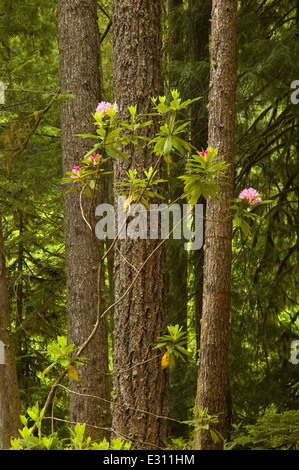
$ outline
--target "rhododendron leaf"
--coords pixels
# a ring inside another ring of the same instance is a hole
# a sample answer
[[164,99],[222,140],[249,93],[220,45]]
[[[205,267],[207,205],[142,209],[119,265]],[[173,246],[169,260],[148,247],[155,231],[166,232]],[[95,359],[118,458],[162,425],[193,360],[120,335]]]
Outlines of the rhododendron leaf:
[[161,343],[158,343],[154,348],[154,349],[161,348],[165,346],[166,346],[167,343],[165,342]]
[[58,345],[54,344],[50,345],[49,344],[48,349],[49,351],[60,356],[62,354],[62,350]]
[[107,131],[102,127],[101,127],[96,130],[96,131],[98,135],[104,138],[106,137]]
[[77,371],[73,366],[69,364],[69,365],[66,366],[66,369],[69,376],[72,380],[77,381],[79,380],[79,376]]
[[173,134],[177,134],[179,133],[186,132],[185,126],[186,127],[189,123],[190,122],[185,122],[174,130]]
[[169,354],[169,364],[170,368],[174,367],[175,365],[175,358],[174,354],[170,353]]
[[148,190],[147,189],[146,194],[149,196],[153,198],[158,198],[163,200],[165,199],[164,196],[163,196],[158,193],[153,191]]
[[246,236],[250,233],[250,227],[245,221],[241,219],[240,223],[240,227],[243,232]]
[[142,204],[149,210],[150,210],[150,206],[148,202],[145,198],[142,197],[141,200]]
[[183,146],[181,144],[176,137],[173,137],[173,147],[182,155],[180,156],[184,156],[185,155],[185,151]]
[[172,149],[172,137],[170,136],[169,135],[165,141],[163,149],[163,152],[164,156],[168,156],[170,153]]
[[[68,193],[78,190],[78,186],[75,186],[71,188],[66,191],[66,193]],[[72,182],[75,180],[70,179],[71,182],[72,180]]]
[[147,122],[141,123],[139,125],[140,128],[146,127],[152,124],[154,122],[152,121],[145,121]]
[[55,363],[51,363],[53,364],[50,364],[47,368],[43,370],[42,375],[43,376],[45,375],[54,367]]
[[108,150],[109,149],[109,151],[113,151],[114,153],[114,157],[116,153],[117,154],[123,158],[126,162],[129,162],[130,160],[128,156],[122,151],[118,149],[115,148],[113,149],[111,147],[107,148],[106,149],[108,154],[109,154]]
[[74,135],[78,137],[89,138],[93,138],[98,139],[98,136],[93,134],[76,134]]
[[168,351],[166,351],[166,352],[163,356],[161,361],[161,365],[163,369],[167,368],[169,366],[170,360],[170,356]]

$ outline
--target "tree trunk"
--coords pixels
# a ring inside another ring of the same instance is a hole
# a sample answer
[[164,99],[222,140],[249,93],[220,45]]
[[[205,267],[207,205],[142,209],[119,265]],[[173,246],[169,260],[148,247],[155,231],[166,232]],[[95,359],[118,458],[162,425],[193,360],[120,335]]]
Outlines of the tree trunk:
[[10,437],[18,437],[18,430],[20,427],[20,416],[21,412],[19,392],[15,359],[14,348],[11,334],[10,319],[10,309],[5,268],[5,262],[3,240],[1,218],[0,219],[0,339],[1,343],[0,364],[0,449],[6,449],[10,447]]
[[[168,300],[168,323],[172,325],[180,324],[185,332],[187,331],[188,297],[188,253],[184,247],[186,240],[177,240],[170,239],[167,243],[167,268]],[[188,437],[188,426],[179,422],[187,419],[188,415],[188,409],[190,402],[190,397],[194,391],[194,387],[184,387],[188,380],[189,371],[183,361],[178,360],[170,375],[169,394],[169,412],[172,418],[178,421],[169,422],[169,431],[171,435]],[[176,68],[178,76],[170,72],[168,79],[170,89],[174,89],[179,88],[179,79],[181,71],[178,64],[184,62],[185,58],[184,47],[184,36],[183,34],[184,24],[181,20],[183,11],[183,0],[168,0],[168,58],[171,71]],[[182,212],[185,201],[179,198],[183,193],[183,183],[176,179],[185,172],[185,158],[180,157],[175,159],[175,166],[168,165],[165,170],[165,178],[169,181],[168,186],[168,197],[170,201],[176,201],[180,206]]]
[[[188,36],[190,60],[195,63],[206,61],[208,64],[209,58],[209,40],[210,28],[211,6],[211,0],[188,0],[189,24],[189,32]],[[191,110],[191,135],[192,143],[198,150],[206,149],[208,145],[208,115],[207,110],[209,82],[209,73],[203,68],[195,89],[193,83],[192,86],[194,96],[189,96],[192,98],[197,96],[201,96],[201,100],[193,103]],[[194,269],[194,284],[195,306],[196,329],[197,349],[199,352],[200,344],[200,337],[202,310],[203,278],[203,261],[204,257],[203,250],[196,250],[192,253]],[[206,200],[203,198],[197,202],[203,204],[203,213],[204,219],[203,223],[205,226]]]
[[[114,308],[114,391],[115,403],[113,419],[113,428],[117,434],[132,440],[134,449],[153,449],[165,446],[167,435],[167,421],[157,416],[168,416],[168,398],[167,394],[168,372],[161,369],[160,358],[156,358],[159,350],[153,350],[158,336],[166,333],[167,319],[165,268],[165,245],[153,254],[145,266],[129,294]],[[161,45],[160,24],[161,4],[160,0],[129,0],[125,2],[113,1],[114,98],[119,107],[121,117],[128,117],[127,106],[138,104],[138,112],[145,113],[152,111],[151,97],[160,95],[163,91],[161,72]],[[118,241],[115,256],[115,301],[119,299],[134,278],[136,272],[158,244],[160,240],[132,240],[128,239]],[[136,153],[132,154],[131,167],[137,169],[139,175],[144,178],[143,169],[149,167],[153,161],[153,156],[146,150],[144,154]],[[115,181],[125,180],[124,170],[130,165],[115,159],[114,173]]]
[[[78,138],[74,134],[94,133],[93,116],[97,105],[103,98],[99,36],[97,21],[97,0],[58,0],[58,14],[61,92],[70,91],[75,97],[61,102],[61,116],[63,167],[63,174],[81,163],[83,156],[94,144],[87,139]],[[102,249],[102,245],[98,244],[81,215],[78,192],[64,193],[64,204],[67,302],[68,324],[68,342],[80,346],[88,337],[96,321],[97,313],[102,297],[103,286],[98,286],[99,253]],[[89,358],[87,365],[79,367],[79,382],[70,382],[71,390],[78,393],[99,396],[105,400],[109,399],[108,374],[108,351],[106,318],[103,318],[95,336],[82,355]],[[104,400],[93,399],[70,393],[70,420],[74,422],[85,422],[87,425],[105,427],[109,424],[109,407]],[[110,437],[107,431],[88,427],[87,432],[94,440]],[[94,207],[88,207],[89,201],[84,204],[85,215],[94,217]],[[100,203],[101,195],[96,194],[94,204]]]
[[[16,358],[20,358],[27,355],[27,344],[25,332],[23,325],[23,279],[24,247],[22,239],[23,235],[24,227],[24,216],[23,211],[18,211],[19,221],[19,236],[18,249],[17,272],[16,286],[15,290],[16,302],[16,323],[15,327],[16,335],[15,348],[15,352]],[[26,377],[26,370],[27,366],[23,361],[19,360],[17,363],[17,372],[18,382],[20,390],[26,389],[24,378]]]
[[[219,425],[214,427],[223,435],[224,431],[226,404],[228,350],[229,338],[229,324],[231,273],[232,227],[231,218],[222,220],[231,214],[230,208],[233,195],[235,138],[235,104],[236,82],[236,34],[237,0],[213,0],[212,10],[211,56],[209,108],[209,145],[214,148],[218,148],[220,158],[231,164],[227,172],[229,184],[222,187],[221,192],[221,202],[213,203],[209,198],[207,202],[204,263],[203,309],[202,316],[200,349],[200,359],[196,408],[207,409],[209,414],[217,414],[219,419]],[[212,441],[209,431],[202,431],[196,434],[194,448],[204,450],[217,450],[223,448],[223,442],[216,443]]]

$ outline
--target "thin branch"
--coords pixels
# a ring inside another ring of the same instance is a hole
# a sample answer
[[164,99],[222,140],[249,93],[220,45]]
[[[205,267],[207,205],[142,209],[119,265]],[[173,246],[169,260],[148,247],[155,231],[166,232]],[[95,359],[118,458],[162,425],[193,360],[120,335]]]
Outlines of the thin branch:
[[101,45],[107,35],[112,25],[112,21],[111,18],[103,34],[101,35],[100,39],[100,43]]
[[152,416],[158,419],[161,419],[182,424],[188,424],[183,421],[177,420],[178,419],[167,417],[169,416],[158,415],[149,411],[133,407],[128,406],[123,404],[119,404],[114,401],[109,400],[98,396],[96,395],[87,394],[73,391],[64,386],[60,384],[59,386],[64,389],[68,391],[70,393],[80,396],[84,398],[91,398],[100,400],[112,405],[122,407],[128,410],[134,411],[138,413],[145,414]]

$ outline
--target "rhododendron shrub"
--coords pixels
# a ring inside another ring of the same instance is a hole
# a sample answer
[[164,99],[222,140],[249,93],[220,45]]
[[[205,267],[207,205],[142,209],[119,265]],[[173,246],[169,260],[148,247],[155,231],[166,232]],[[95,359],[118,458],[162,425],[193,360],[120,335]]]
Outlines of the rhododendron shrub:
[[[167,103],[166,97],[152,98],[154,115],[160,120],[160,128],[152,140],[138,133],[141,128],[152,125],[152,121],[146,120],[146,116],[137,113],[137,105],[128,107],[130,118],[126,120],[118,119],[119,108],[117,104],[103,101],[99,102],[93,115],[97,133],[78,136],[97,140],[92,148],[83,158],[81,166],[76,166],[69,172],[63,182],[72,182],[76,184],[67,191],[72,191],[79,188],[84,189],[87,196],[91,196],[91,190],[98,189],[101,176],[110,173],[104,170],[106,159],[120,157],[130,163],[131,157],[132,145],[142,152],[144,143],[153,149],[153,153],[157,156],[157,160],[163,157],[168,165],[175,165],[176,158],[187,158],[186,172],[177,178],[184,180],[184,193],[181,197],[186,197],[191,206],[197,203],[201,195],[206,199],[210,197],[215,203],[220,197],[220,186],[226,183],[226,170],[229,165],[218,157],[217,150],[209,147],[200,151],[193,147],[190,142],[184,139],[183,135],[187,132],[189,120],[182,121],[182,113],[190,104],[199,99],[187,100],[182,102],[178,90],[171,90],[171,102]],[[150,178],[146,173],[146,178],[139,178],[134,167],[127,174],[129,181],[120,183],[114,182],[119,194],[127,196],[126,205],[126,211],[131,203],[140,200],[147,205],[146,200],[151,197],[161,197],[157,185],[166,181],[153,181],[156,171],[150,166]],[[250,228],[245,219],[257,217],[250,208],[253,206],[257,207],[270,201],[262,201],[260,195],[256,189],[250,187],[242,190],[237,199],[233,201],[233,220],[235,227],[240,227],[245,234],[249,234]]]

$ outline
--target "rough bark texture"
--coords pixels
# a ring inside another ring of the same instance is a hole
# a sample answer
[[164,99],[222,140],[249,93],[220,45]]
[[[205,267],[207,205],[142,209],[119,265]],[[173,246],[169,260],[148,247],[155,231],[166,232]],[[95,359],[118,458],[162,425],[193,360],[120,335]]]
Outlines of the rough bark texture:
[[[153,359],[159,352],[153,349],[158,336],[166,332],[165,248],[163,247],[153,255],[146,265],[131,291],[114,310],[114,388],[115,404],[113,418],[113,428],[115,432],[132,440],[135,449],[152,449],[165,446],[167,434],[166,420],[156,416],[167,416],[168,411],[167,406],[167,371],[161,369],[160,359]],[[161,47],[160,22],[161,4],[160,0],[129,0],[125,2],[114,1],[113,6],[114,91],[114,98],[119,106],[121,117],[127,117],[127,105],[138,104],[138,112],[146,113],[152,110],[151,96],[157,96],[163,92],[161,74]],[[115,258],[115,301],[119,299],[133,279],[138,269],[158,244],[160,240],[132,240],[128,238],[118,242]],[[153,156],[146,152],[132,154],[131,166],[139,171],[139,175],[143,175],[143,169],[151,165]],[[117,159],[114,171],[115,181],[121,181],[125,176],[124,171],[129,165]]]
[[[174,325],[178,324],[183,327],[183,331],[187,331],[188,295],[188,268],[189,254],[184,247],[186,240],[182,238],[181,240],[169,240],[167,244],[167,273],[168,295],[168,323]],[[184,386],[188,381],[189,370],[181,360],[177,360],[176,365],[172,370],[170,376],[169,403],[169,412],[171,417],[177,420],[169,423],[169,431],[171,435],[179,435],[187,438],[189,430],[185,424],[181,424],[178,422],[185,420],[188,415],[189,409],[190,396],[194,395],[196,385],[188,387]],[[185,51],[183,45],[183,38],[184,22],[182,22],[183,0],[168,0],[168,36],[167,40],[168,44],[169,63],[172,64],[171,72],[175,66],[175,61],[177,61],[176,67],[178,78],[174,73],[169,73],[168,80],[170,89],[178,89],[183,92],[180,88],[178,77],[180,76],[179,63],[185,61]],[[185,158],[173,156],[176,166],[170,166],[165,169],[165,179],[169,180],[168,189],[168,194],[169,200],[174,201],[179,204],[182,212],[185,199],[179,199],[183,192],[183,182],[179,183],[178,176],[184,174],[185,170]],[[182,97],[185,98],[185,92]]]
[[[69,90],[75,97],[61,102],[61,119],[63,162],[63,173],[72,170],[73,166],[80,165],[83,156],[94,144],[86,139],[75,137],[75,134],[94,133],[95,129],[92,114],[103,97],[101,74],[101,65],[97,19],[97,0],[58,0],[58,14],[61,92]],[[98,306],[98,282],[99,254],[91,232],[82,218],[79,203],[79,192],[72,192],[64,195],[65,245],[66,258],[68,329],[68,342],[80,347],[90,334],[96,321]],[[107,326],[106,321],[104,317],[96,334],[83,355],[89,358],[88,365],[78,369],[80,379],[78,383],[70,382],[71,389],[76,392],[99,396],[105,399],[109,398],[107,374],[108,365]],[[85,423],[94,426],[108,426],[109,408],[104,401],[83,397],[70,393],[70,421]],[[107,432],[88,428],[88,434],[97,439],[108,437]],[[88,218],[89,206],[85,204],[84,209]],[[95,213],[92,206],[90,213],[92,220]],[[96,199],[95,204],[100,202],[101,195]]]
[[[229,326],[232,230],[231,219],[222,220],[231,213],[229,209],[233,195],[234,156],[235,146],[235,103],[236,81],[236,24],[237,0],[214,0],[212,6],[211,64],[210,79],[209,112],[209,145],[218,149],[220,157],[231,164],[227,173],[229,185],[225,185],[221,191],[222,202],[215,204],[209,199],[207,204],[204,263],[203,311],[202,315],[197,405],[202,409],[208,409],[209,414],[215,414],[219,416],[220,423],[217,429],[222,435],[224,430],[226,403],[228,349],[229,339]],[[195,448],[203,450],[215,450],[223,448],[223,442],[215,443],[211,440],[209,432],[203,431],[196,436],[195,443]]]
[[[189,48],[190,60],[196,63],[204,61],[209,62],[209,44],[210,26],[211,8],[212,0],[188,0],[188,7],[190,20],[189,23]],[[197,87],[193,92],[195,96],[201,96],[201,99],[193,104],[192,108],[191,135],[193,145],[200,150],[207,148],[208,140],[208,114],[207,110],[209,83],[209,72],[205,74],[201,72],[201,79],[197,83]],[[202,309],[203,277],[203,270],[204,250],[197,250],[192,254],[194,266],[194,283],[196,328],[197,348],[199,351],[200,345],[200,336]],[[203,198],[197,202],[203,204],[204,221],[205,220],[206,206],[206,200]]]
[[6,276],[4,250],[2,233],[1,218],[0,219],[0,340],[4,343],[5,349],[5,363],[0,365],[0,449],[6,449],[10,447],[10,437],[18,437],[18,430],[21,426],[20,421],[20,417],[21,409],[20,404],[19,389],[18,385],[14,350],[10,326],[10,309]]

